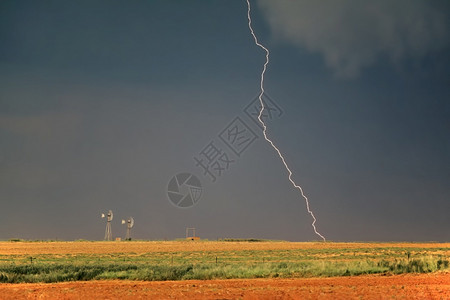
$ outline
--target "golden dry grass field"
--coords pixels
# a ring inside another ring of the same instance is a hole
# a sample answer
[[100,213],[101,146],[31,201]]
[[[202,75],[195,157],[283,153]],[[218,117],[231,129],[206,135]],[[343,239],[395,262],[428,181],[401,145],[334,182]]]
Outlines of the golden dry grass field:
[[343,243],[259,241],[255,242],[241,241],[139,241],[105,242],[76,241],[72,242],[0,242],[0,299],[38,298],[43,299],[104,299],[118,298],[133,299],[137,298],[248,299],[413,299],[450,299],[450,275],[448,265],[450,254],[450,243]]
[[93,242],[85,241],[75,241],[61,242],[0,242],[0,255],[26,255],[49,254],[97,254],[120,253],[132,253],[139,254],[153,252],[167,252],[171,253],[188,251],[192,252],[199,251],[224,251],[257,250],[294,250],[301,249],[305,250],[314,249],[344,250],[353,249],[373,249],[372,253],[376,254],[378,249],[392,248],[413,249],[421,248],[426,249],[446,248],[446,254],[450,254],[450,243],[360,243],[308,242],[287,242],[281,241],[241,242],[201,241],[197,242],[185,241],[137,241],[105,242],[97,241]]

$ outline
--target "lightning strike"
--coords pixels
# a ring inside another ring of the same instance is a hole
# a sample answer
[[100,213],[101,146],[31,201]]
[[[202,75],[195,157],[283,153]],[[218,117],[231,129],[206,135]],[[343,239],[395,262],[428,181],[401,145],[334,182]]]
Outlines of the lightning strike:
[[258,98],[261,105],[261,109],[258,116],[259,121],[263,127],[263,134],[265,139],[272,147],[278,154],[281,160],[289,174],[288,177],[289,180],[295,188],[299,190],[306,203],[307,210],[313,219],[312,226],[315,233],[323,239],[323,241],[326,241],[325,237],[317,231],[315,224],[316,223],[316,219],[313,213],[310,209],[309,202],[308,198],[305,195],[301,186],[297,185],[292,178],[293,173],[286,162],[281,152],[271,139],[268,138],[267,133],[267,127],[262,119],[262,115],[265,108],[262,98],[265,91],[264,88],[264,76],[266,72],[269,61],[269,50],[263,45],[259,42],[256,36],[252,27],[252,22],[250,13],[251,9],[250,1],[246,0],[248,8],[247,14],[248,20],[248,26],[253,37],[255,44],[259,47],[264,50],[266,54],[265,57],[266,59],[261,73],[260,88],[260,93]]

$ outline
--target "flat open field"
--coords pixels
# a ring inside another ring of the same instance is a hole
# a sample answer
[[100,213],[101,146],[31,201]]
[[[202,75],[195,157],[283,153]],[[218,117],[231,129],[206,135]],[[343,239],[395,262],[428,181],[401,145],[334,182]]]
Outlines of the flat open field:
[[248,242],[242,242],[200,241],[196,242],[186,241],[154,241],[106,242],[98,241],[92,242],[86,241],[74,242],[0,242],[0,255],[27,255],[50,254],[96,254],[119,253],[131,253],[140,254],[152,252],[185,252],[206,251],[261,250],[334,250],[370,249],[377,253],[377,249],[395,248],[410,249],[414,248],[419,249],[434,249],[439,248],[446,249],[448,255],[450,252],[450,243],[360,243],[308,242],[280,242],[276,241]]
[[450,243],[347,243],[245,242],[186,241],[124,242],[78,242],[0,242],[0,299],[25,298],[124,298],[184,298],[229,299],[244,298],[248,299],[299,298],[353,298],[378,299],[384,296],[388,298],[450,299]]

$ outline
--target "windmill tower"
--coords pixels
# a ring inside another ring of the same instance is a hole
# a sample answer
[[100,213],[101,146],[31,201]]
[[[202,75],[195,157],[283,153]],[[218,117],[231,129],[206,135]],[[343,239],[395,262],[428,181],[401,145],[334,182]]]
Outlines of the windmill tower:
[[[107,215],[106,216],[107,220],[107,224],[106,227],[104,240],[108,241],[112,241],[112,237],[111,222],[113,218],[113,212],[110,210],[109,210]],[[101,217],[104,218],[105,218],[105,214],[102,214]]]
[[126,220],[122,220],[122,224],[126,224],[127,226],[127,231],[126,235],[125,240],[131,240],[131,227],[132,229],[134,225],[134,221],[133,217],[131,217]]

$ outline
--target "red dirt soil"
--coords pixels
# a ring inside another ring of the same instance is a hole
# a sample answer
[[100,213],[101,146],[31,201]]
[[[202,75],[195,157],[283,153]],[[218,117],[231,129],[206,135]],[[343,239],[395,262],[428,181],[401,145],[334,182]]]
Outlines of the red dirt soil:
[[373,275],[367,276],[324,278],[272,279],[202,280],[153,282],[131,281],[104,281],[70,282],[50,284],[0,284],[0,299],[183,299],[187,298],[194,299],[450,299],[450,273],[436,273],[432,274],[415,274],[388,276]]

